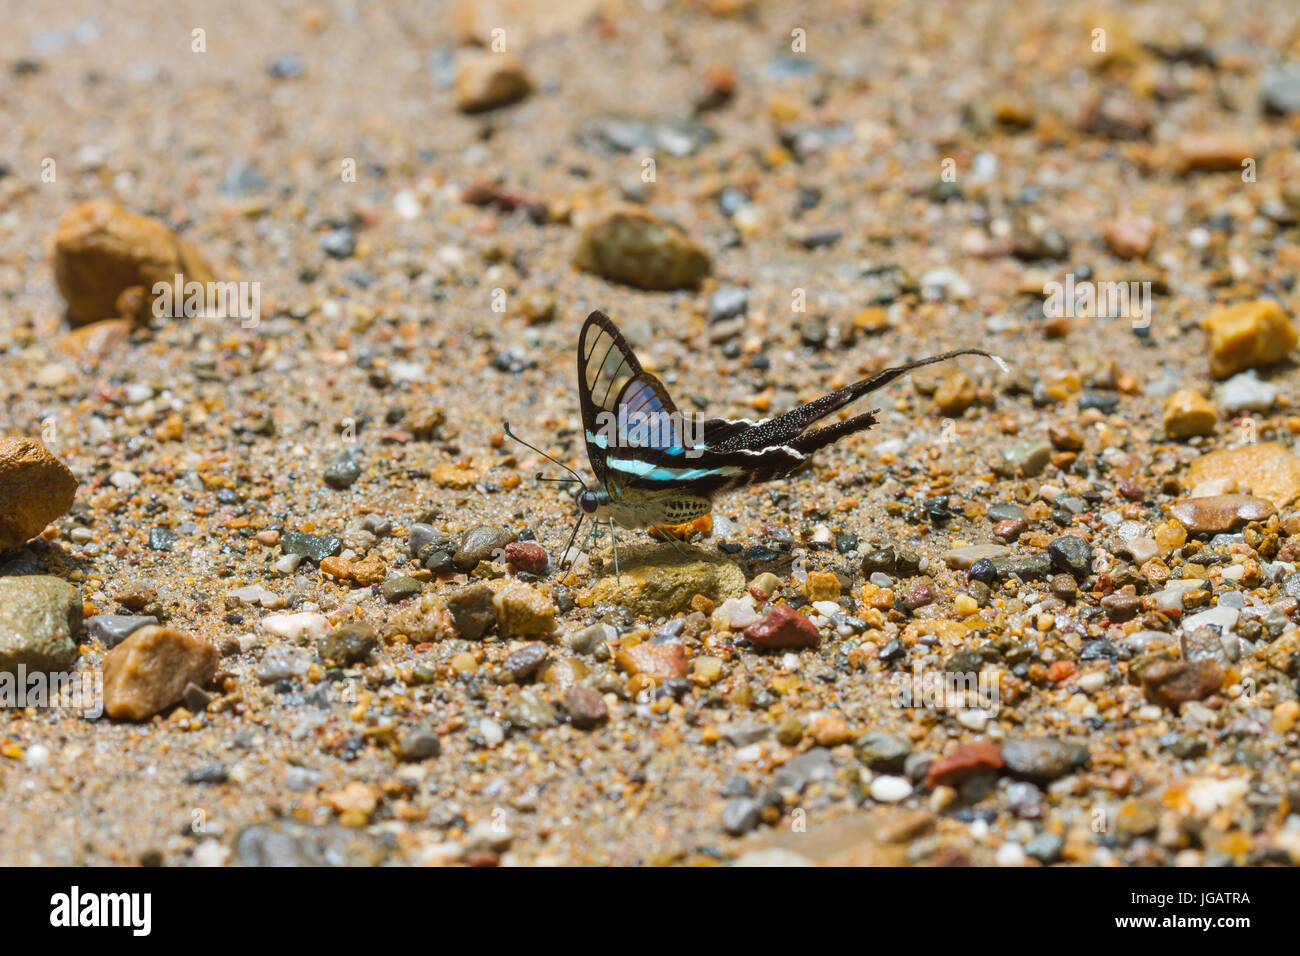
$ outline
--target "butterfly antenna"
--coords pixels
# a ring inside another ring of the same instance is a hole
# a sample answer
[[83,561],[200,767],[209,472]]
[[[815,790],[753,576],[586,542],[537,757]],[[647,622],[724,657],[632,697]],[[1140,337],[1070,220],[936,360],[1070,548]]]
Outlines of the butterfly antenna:
[[547,478],[539,474],[535,477],[539,480],[546,480],[564,483],[578,482],[586,490],[586,483],[576,471],[567,465],[528,442],[520,438],[512,431],[508,422],[503,422],[503,431],[506,436],[532,450],[566,471],[573,477],[569,478]]

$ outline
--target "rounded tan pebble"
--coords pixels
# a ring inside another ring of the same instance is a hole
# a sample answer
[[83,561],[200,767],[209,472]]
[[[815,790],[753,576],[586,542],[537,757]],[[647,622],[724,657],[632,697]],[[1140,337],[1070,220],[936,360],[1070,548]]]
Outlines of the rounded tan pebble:
[[1218,413],[1214,406],[1198,393],[1190,389],[1183,389],[1171,394],[1165,402],[1163,422],[1166,432],[1172,437],[1180,439],[1200,435],[1212,434],[1218,419]]
[[1251,521],[1262,521],[1274,514],[1275,510],[1269,502],[1246,495],[1228,494],[1178,500],[1170,506],[1170,514],[1189,530],[1200,533],[1224,533],[1234,530]]
[[934,401],[940,412],[946,415],[959,415],[975,401],[976,391],[974,382],[964,373],[957,372],[945,379],[934,394]]
[[73,505],[78,482],[69,468],[35,439],[22,437],[0,439],[0,548],[15,547],[39,535],[49,523],[66,513]]
[[455,89],[459,110],[468,113],[481,112],[512,104],[525,98],[532,89],[532,83],[520,62],[509,53],[485,52],[465,61],[458,72]]
[[635,208],[621,208],[598,217],[584,228],[573,255],[574,264],[584,270],[646,290],[669,290],[696,286],[710,271],[711,263],[708,253],[683,233],[680,228],[646,211]]

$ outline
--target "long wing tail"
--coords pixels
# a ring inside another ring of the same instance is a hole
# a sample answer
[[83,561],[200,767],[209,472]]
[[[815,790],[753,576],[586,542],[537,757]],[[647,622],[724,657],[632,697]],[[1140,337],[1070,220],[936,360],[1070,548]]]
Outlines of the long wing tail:
[[[870,426],[875,421],[862,421],[871,415],[859,416],[812,433],[805,437],[815,444],[806,449],[796,441],[811,425],[866,395],[883,387],[902,375],[921,367],[945,361],[961,355],[979,355],[1001,362],[995,355],[979,349],[958,349],[883,370],[870,378],[862,380],[759,424],[733,423],[741,427],[730,428],[734,424],[721,419],[705,424],[705,434],[712,444],[716,436],[718,450],[767,448],[772,446],[787,445],[807,454],[846,435]],[[856,427],[838,430],[851,423],[858,423]],[[823,437],[833,432],[833,437]]]

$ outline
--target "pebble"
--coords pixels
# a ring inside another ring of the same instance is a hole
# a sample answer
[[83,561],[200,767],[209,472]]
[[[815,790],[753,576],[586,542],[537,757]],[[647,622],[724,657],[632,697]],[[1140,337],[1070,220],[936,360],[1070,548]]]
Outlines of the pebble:
[[1163,415],[1163,425],[1166,432],[1175,439],[1183,439],[1195,436],[1213,434],[1219,416],[1215,407],[1196,391],[1189,389],[1182,389],[1173,393],[1166,399]]
[[102,665],[104,708],[109,717],[140,720],[181,701],[186,687],[191,684],[202,687],[211,681],[216,672],[219,656],[216,646],[168,627],[149,625],[137,631],[105,655]]
[[1225,672],[1218,662],[1212,659],[1202,659],[1194,662],[1158,660],[1142,669],[1140,676],[1147,699],[1152,703],[1175,711],[1185,702],[1202,700],[1219,690],[1225,678]]
[[999,770],[1004,766],[1001,753],[997,745],[987,741],[978,741],[973,743],[963,744],[950,754],[931,762],[926,775],[926,786],[932,788],[939,785],[956,786],[978,775]]
[[556,720],[555,708],[537,693],[531,690],[525,690],[512,695],[502,713],[503,718],[516,727],[536,729],[551,726]]
[[523,682],[534,676],[548,659],[549,655],[549,650],[546,644],[538,641],[528,643],[509,654],[503,664],[504,670],[509,673],[516,682]]
[[1235,491],[1246,492],[1270,502],[1277,508],[1283,508],[1300,497],[1300,458],[1279,442],[1258,442],[1237,447],[1222,449],[1202,455],[1193,462],[1188,470],[1186,484],[1193,488],[1193,495],[1198,496],[1211,489],[1210,493]]
[[1261,72],[1259,81],[1260,99],[1266,111],[1276,115],[1287,115],[1300,113],[1300,63],[1291,62],[1268,67]]
[[1008,478],[1038,476],[1051,461],[1052,447],[1049,443],[1033,439],[1026,439],[1008,444],[1002,450],[999,456],[992,464],[993,471],[1001,477]]
[[276,644],[267,648],[262,657],[255,672],[256,678],[263,683],[274,683],[281,680],[292,679],[306,675],[312,663],[312,657],[308,652],[300,648],[280,644]]
[[1215,392],[1215,401],[1228,413],[1247,411],[1265,413],[1269,412],[1277,401],[1278,388],[1274,384],[1260,380],[1256,371],[1252,369],[1233,376],[1220,384]]
[[271,822],[251,825],[239,832],[234,841],[234,856],[236,865],[250,867],[309,867],[378,866],[390,855],[386,841],[361,829],[337,824],[311,825],[283,818]]
[[398,745],[398,756],[400,760],[407,762],[417,762],[436,757],[441,754],[441,740],[435,729],[427,725],[423,725],[403,734]]
[[505,545],[504,555],[507,566],[514,573],[524,572],[538,576],[545,574],[549,563],[549,558],[544,548],[532,541],[513,541]]
[[323,474],[323,479],[329,487],[339,490],[345,490],[353,485],[359,479],[361,472],[360,465],[351,454],[343,454],[326,468]]
[[157,617],[150,615],[131,615],[99,614],[84,620],[87,636],[100,642],[106,648],[110,649],[114,647],[135,631],[147,625],[156,625],[160,623]]
[[549,594],[523,582],[511,581],[499,588],[493,599],[499,633],[505,638],[534,637],[547,637],[555,631],[558,608]]
[[639,618],[657,620],[691,612],[696,595],[701,595],[716,606],[731,598],[741,598],[746,592],[744,572],[732,561],[688,558],[674,553],[655,557],[655,563],[635,564],[623,563],[620,575],[609,575],[599,580],[593,589],[592,595],[596,603],[608,603],[622,606]]
[[[1004,579],[1014,576],[1023,581],[1036,581],[1049,577],[1052,569],[1052,558],[1046,554],[1031,554],[1029,555],[1015,555],[996,559],[992,562],[998,578]],[[971,568],[971,576],[974,577],[975,567]]]
[[1073,772],[1086,764],[1090,757],[1087,747],[1048,737],[1018,737],[1005,739],[1001,745],[1001,754],[1006,768],[1010,773],[1035,781],[1049,781]]
[[741,836],[757,828],[761,820],[762,805],[755,799],[748,797],[733,797],[727,801],[724,806],[722,822],[723,828],[727,833],[733,836]]
[[644,643],[619,651],[615,658],[615,665],[622,671],[630,675],[643,675],[658,683],[687,676],[689,669],[689,662],[686,649],[681,643],[665,643],[661,644]]
[[16,674],[21,665],[30,674],[70,670],[76,659],[76,641],[82,630],[82,599],[78,590],[59,578],[46,575],[27,575],[0,578],[0,672]]
[[855,746],[855,752],[858,760],[877,773],[897,773],[902,771],[907,758],[912,752],[911,744],[907,739],[899,735],[883,732],[871,732],[859,738]]
[[579,268],[645,290],[667,290],[695,287],[711,270],[709,254],[678,227],[642,209],[633,207],[613,210],[595,218],[583,229],[573,255],[574,264]]
[[23,437],[0,437],[0,550],[18,546],[40,534],[48,524],[69,511],[73,504],[78,482],[69,468],[35,439]]
[[1201,321],[1209,336],[1209,357],[1211,374],[1217,379],[1225,379],[1247,369],[1267,366],[1283,360],[1295,346],[1300,334],[1277,301],[1271,299],[1261,299],[1217,308]]
[[740,598],[729,598],[713,611],[710,622],[713,628],[718,631],[743,630],[760,619],[755,606],[755,599],[750,595]]
[[326,534],[315,535],[297,531],[287,531],[282,534],[280,541],[282,553],[288,555],[299,555],[317,564],[326,558],[338,555],[342,547],[342,542],[337,536]]
[[503,556],[505,547],[517,539],[513,532],[480,524],[464,532],[452,557],[452,562],[457,569],[466,572],[472,571],[481,561],[497,561],[499,554]]
[[1053,569],[1071,574],[1078,578],[1086,577],[1091,569],[1094,552],[1094,547],[1084,539],[1076,535],[1064,535],[1051,540],[1047,547]]
[[783,649],[799,649],[817,647],[820,642],[820,633],[808,618],[787,604],[779,604],[766,613],[762,618],[745,629],[744,636],[754,646],[764,650]]
[[1103,224],[1103,237],[1108,248],[1117,256],[1124,259],[1137,259],[1146,258],[1156,234],[1157,226],[1156,222],[1152,217],[1143,215],[1121,215]]
[[708,301],[706,318],[709,324],[742,316],[746,313],[748,304],[748,290],[741,286],[724,285],[711,294]]
[[381,586],[381,592],[385,600],[390,603],[396,603],[417,595],[421,592],[423,586],[420,581],[407,575],[395,575],[385,579]]
[[345,623],[326,634],[321,644],[320,652],[322,657],[333,661],[341,667],[365,662],[378,645],[378,636],[373,626],[363,621],[353,620]]
[[1274,507],[1267,501],[1247,495],[1229,494],[1177,500],[1169,506],[1169,514],[1192,532],[1209,534],[1232,531],[1252,521],[1263,521],[1275,513]]
[[521,62],[510,54],[485,51],[467,58],[458,71],[455,82],[455,91],[458,109],[466,113],[478,113],[517,103],[527,97],[534,86]]
[[980,544],[964,546],[947,550],[941,554],[940,558],[949,568],[968,571],[978,562],[982,560],[990,560],[1005,557],[1011,554],[1010,548],[996,544]]
[[485,584],[474,584],[456,591],[446,599],[446,609],[457,632],[462,639],[474,641],[482,638],[496,626],[497,616],[492,588]]
[[876,776],[871,782],[870,789],[871,797],[878,802],[885,803],[897,803],[905,799],[913,793],[913,787],[910,781],[905,777],[886,775]]
[[325,615],[318,612],[299,612],[265,616],[260,623],[262,628],[268,633],[289,641],[294,641],[300,638],[315,642],[323,639],[329,628],[329,620]]
[[609,717],[607,705],[602,695],[589,687],[573,686],[566,693],[564,700],[564,708],[572,724],[579,729],[591,729],[605,723]]

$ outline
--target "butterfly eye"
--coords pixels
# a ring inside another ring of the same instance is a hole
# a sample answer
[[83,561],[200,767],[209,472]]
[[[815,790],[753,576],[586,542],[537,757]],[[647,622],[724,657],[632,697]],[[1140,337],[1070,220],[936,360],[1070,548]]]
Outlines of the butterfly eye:
[[588,514],[593,514],[597,511],[598,503],[596,496],[592,491],[585,490],[578,495],[578,501],[583,511]]

